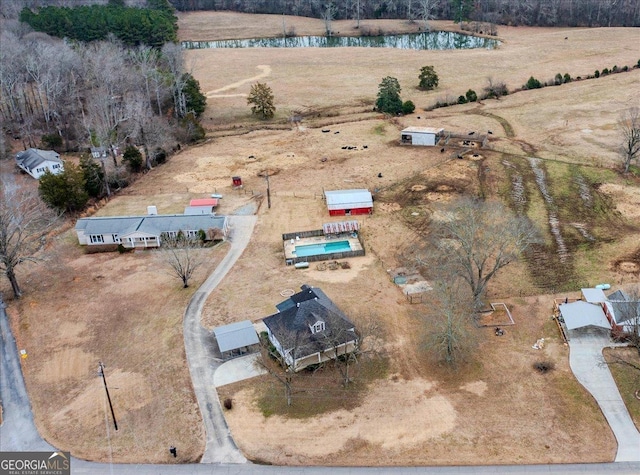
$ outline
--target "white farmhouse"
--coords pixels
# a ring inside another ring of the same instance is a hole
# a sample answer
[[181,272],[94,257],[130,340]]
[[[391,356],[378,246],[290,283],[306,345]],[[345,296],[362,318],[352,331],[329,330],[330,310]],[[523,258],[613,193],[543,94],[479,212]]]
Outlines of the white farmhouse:
[[401,131],[401,144],[411,145],[434,146],[437,144],[444,133],[444,128],[416,127],[408,127]]
[[18,152],[15,157],[16,163],[18,167],[36,179],[38,179],[48,171],[54,174],[58,174],[64,172],[64,166],[59,154],[57,152],[31,148],[24,151]]

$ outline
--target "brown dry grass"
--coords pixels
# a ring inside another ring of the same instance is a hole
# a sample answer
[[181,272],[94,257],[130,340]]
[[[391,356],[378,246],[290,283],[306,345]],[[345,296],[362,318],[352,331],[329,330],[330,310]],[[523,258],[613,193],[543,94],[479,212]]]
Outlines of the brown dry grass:
[[[283,266],[281,233],[317,228],[328,219],[319,196],[323,189],[431,185],[438,179],[461,186],[460,192],[479,189],[477,162],[452,160],[435,150],[397,146],[398,130],[409,125],[436,125],[460,131],[493,129],[492,149],[511,152],[586,163],[611,164],[615,158],[614,126],[618,108],[637,95],[639,71],[508,96],[502,100],[422,112],[440,96],[481,90],[489,76],[518,88],[532,74],[542,80],[563,72],[583,76],[600,68],[637,62],[637,29],[562,29],[500,28],[503,45],[497,51],[297,50],[199,50],[186,53],[204,91],[224,90],[211,96],[204,124],[217,131],[208,143],[187,149],[147,175],[98,211],[100,215],[140,214],[152,203],[162,212],[179,212],[190,198],[223,192],[220,213],[228,213],[254,199],[262,204],[256,229],[249,247],[206,304],[202,323],[210,327],[248,318],[254,320],[272,313],[283,289],[296,289],[303,283],[321,286],[357,324],[377,318],[390,361],[389,376],[365,396],[359,410],[330,413],[300,422],[277,416],[263,419],[253,402],[261,380],[223,389],[236,403],[227,414],[235,440],[249,457],[283,464],[308,463],[383,465],[610,461],[615,454],[615,441],[596,405],[569,373],[566,353],[549,318],[553,296],[513,298],[541,292],[529,280],[525,264],[513,265],[493,282],[489,295],[509,303],[517,324],[497,339],[489,328],[477,331],[482,343],[473,362],[454,375],[433,363],[421,349],[423,327],[420,306],[410,306],[386,273],[397,266],[397,251],[418,240],[402,204],[392,200],[376,203],[376,214],[361,219],[368,256],[350,260],[351,268],[332,271],[296,270]],[[108,460],[103,394],[95,371],[99,360],[105,362],[121,431],[110,434],[114,461],[168,462],[167,445],[178,446],[179,461],[197,460],[203,449],[203,435],[184,357],[180,318],[191,293],[162,273],[147,253],[85,255],[70,230],[48,246],[52,256],[48,265],[19,271],[26,298],[8,304],[19,347],[30,350],[24,369],[39,429],[52,444],[87,459]],[[213,13],[181,15],[181,37],[214,39],[214,29],[221,37],[278,35],[283,19]],[[279,119],[296,110],[322,112],[321,118],[305,119],[300,129],[258,130],[242,135],[233,134],[255,125],[244,98],[253,77],[262,74],[275,93]],[[400,78],[404,99],[412,99],[420,109],[414,115],[389,121],[370,112],[380,79],[388,74]],[[632,252],[638,243],[630,236],[602,248],[589,270],[594,280],[638,279],[608,268],[609,261]],[[414,89],[420,67],[433,63],[441,81],[438,92],[423,93]],[[495,195],[502,181],[499,152],[486,151],[487,190]],[[637,196],[635,184],[617,179],[610,190],[624,213],[627,197]],[[446,190],[413,198],[415,209],[423,213],[433,201],[457,194]],[[271,179],[273,208],[264,204],[265,180],[257,175],[264,168],[280,170]],[[300,34],[318,32],[317,20],[287,18]],[[223,256],[224,248],[210,250],[211,260],[192,284],[194,289]],[[557,368],[546,376],[535,373],[531,365],[540,358],[554,362]],[[231,175],[243,176],[245,190],[231,191]],[[550,342],[540,353],[530,348],[540,336]],[[507,122],[517,135],[509,140],[499,122]],[[349,436],[336,438],[336,427]],[[342,150],[343,145],[358,146],[358,150]],[[319,124],[332,130],[322,134]]]

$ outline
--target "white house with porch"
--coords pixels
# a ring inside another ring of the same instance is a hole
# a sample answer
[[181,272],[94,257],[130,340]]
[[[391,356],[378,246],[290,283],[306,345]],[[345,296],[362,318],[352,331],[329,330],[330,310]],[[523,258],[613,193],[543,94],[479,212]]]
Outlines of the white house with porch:
[[121,217],[98,217],[82,218],[78,220],[75,228],[80,245],[92,246],[120,244],[127,249],[140,248],[151,248],[160,247],[164,237],[175,237],[180,233],[188,238],[198,238],[201,231],[205,232],[205,240],[217,240],[226,238],[228,231],[228,218],[224,216],[204,215],[156,215]]
[[53,174],[58,174],[64,172],[64,165],[58,153],[54,151],[43,150],[34,148],[32,148],[16,153],[15,160],[18,167],[36,179],[40,178],[48,171]]

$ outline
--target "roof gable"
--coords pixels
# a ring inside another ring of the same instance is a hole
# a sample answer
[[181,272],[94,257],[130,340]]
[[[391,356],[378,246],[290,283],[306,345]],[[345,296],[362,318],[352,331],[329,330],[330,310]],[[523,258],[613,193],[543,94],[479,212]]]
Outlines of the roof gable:
[[[263,319],[264,323],[270,331],[278,340],[285,350],[295,348],[296,359],[333,347],[337,338],[341,341],[351,341],[357,338],[354,325],[338,307],[318,288],[305,286],[302,290],[277,306],[280,311]],[[324,322],[324,331],[312,332],[311,327],[318,322]]]

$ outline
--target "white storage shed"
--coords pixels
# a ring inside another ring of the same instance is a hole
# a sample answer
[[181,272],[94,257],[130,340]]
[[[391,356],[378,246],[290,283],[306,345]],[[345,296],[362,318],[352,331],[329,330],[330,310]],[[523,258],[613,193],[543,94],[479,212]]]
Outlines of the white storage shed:
[[444,128],[418,127],[408,127],[401,131],[401,144],[427,146],[434,146],[438,143],[444,132]]

